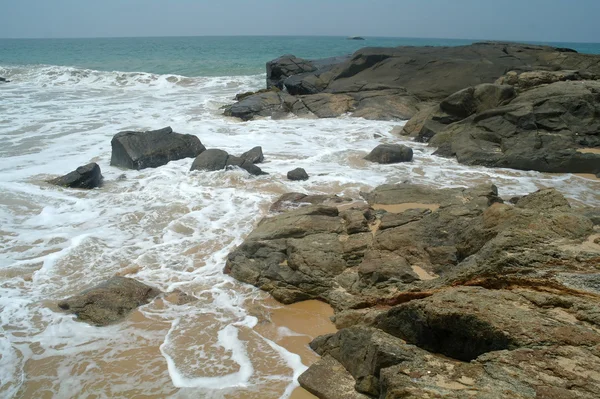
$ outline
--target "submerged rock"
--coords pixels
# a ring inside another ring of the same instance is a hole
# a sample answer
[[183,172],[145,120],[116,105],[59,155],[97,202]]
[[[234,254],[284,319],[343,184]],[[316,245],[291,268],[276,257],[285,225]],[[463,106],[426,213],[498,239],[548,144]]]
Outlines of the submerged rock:
[[111,161],[111,165],[132,169],[155,168],[166,164],[171,161],[186,158],[196,157],[206,149],[197,137],[192,135],[175,133],[169,126],[159,130],[140,132],[128,131],[119,133],[114,136],[111,142],[112,150]]
[[267,174],[258,167],[248,160],[240,157],[236,157],[228,154],[226,151],[218,149],[208,149],[200,154],[194,161],[191,167],[191,171],[197,170],[202,171],[216,171],[225,169],[229,167],[238,167],[243,169],[253,175],[262,175]]
[[308,180],[309,176],[306,171],[302,168],[297,168],[295,169],[287,172],[287,177],[289,180],[296,181],[301,181]]
[[8,83],[11,81],[6,79],[7,78],[0,77],[0,82],[4,83]]
[[113,278],[58,303],[59,307],[67,312],[75,314],[79,320],[84,321],[97,326],[104,326],[121,320],[126,317],[128,313],[140,306],[148,303],[162,292],[158,289],[151,287],[133,279],[122,277],[113,277]]
[[408,162],[412,161],[413,155],[412,149],[404,145],[398,144],[380,144],[367,155],[364,159],[373,162],[383,164],[387,164],[404,162]]
[[49,183],[60,186],[65,187],[73,188],[92,189],[100,186],[103,179],[99,165],[95,163],[91,163],[79,167],[75,170],[63,176],[50,180]]

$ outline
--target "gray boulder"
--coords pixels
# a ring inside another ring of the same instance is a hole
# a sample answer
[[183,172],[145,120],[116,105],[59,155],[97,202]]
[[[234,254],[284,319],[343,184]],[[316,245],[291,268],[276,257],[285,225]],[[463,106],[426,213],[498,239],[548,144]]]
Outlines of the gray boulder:
[[413,155],[412,149],[404,145],[398,144],[380,144],[367,155],[364,159],[381,164],[387,164],[404,162],[408,162],[412,161]]
[[276,87],[283,90],[283,81],[290,76],[302,73],[315,71],[317,69],[311,61],[306,60],[296,57],[293,55],[284,55],[274,60],[267,62],[266,66],[267,74],[267,88]]
[[262,163],[264,161],[264,157],[261,146],[257,146],[255,147],[254,147],[250,150],[242,154],[240,157],[241,158],[254,164]]
[[296,181],[301,181],[308,180],[309,176],[306,171],[302,168],[297,168],[295,169],[287,172],[287,177],[289,180]]
[[49,183],[60,186],[65,187],[73,188],[92,189],[101,185],[103,178],[99,165],[95,163],[91,163],[79,167],[75,170],[63,176],[50,180]]
[[238,167],[243,169],[253,175],[264,175],[266,173],[249,161],[240,157],[236,157],[228,154],[226,151],[218,149],[208,149],[200,154],[193,162],[190,170],[192,171],[196,170],[203,171],[214,171],[223,170],[232,167]]
[[133,279],[122,277],[114,277],[106,281],[81,293],[59,302],[58,305],[61,309],[74,314],[81,320],[97,326],[104,326],[121,320],[126,317],[128,313],[140,306],[148,303],[162,292],[158,289],[151,287]]
[[166,164],[171,161],[186,158],[192,158],[197,156],[205,150],[205,148],[197,137],[192,135],[175,133],[170,126],[159,130],[141,132],[127,131],[116,134],[111,141],[112,150],[111,161],[111,166],[115,166],[138,170],[146,168],[155,168]]

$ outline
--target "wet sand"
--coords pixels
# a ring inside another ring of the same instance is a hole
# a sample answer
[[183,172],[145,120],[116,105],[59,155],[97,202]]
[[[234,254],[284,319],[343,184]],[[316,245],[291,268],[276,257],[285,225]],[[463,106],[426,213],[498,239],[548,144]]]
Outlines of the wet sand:
[[600,181],[600,178],[593,174],[581,173],[576,173],[578,174],[574,174],[574,175],[587,179],[598,181]]
[[585,148],[581,149],[579,149],[576,151],[582,153],[587,154],[599,154],[600,156],[600,148]]
[[389,205],[383,204],[376,204],[372,205],[372,208],[378,210],[384,210],[391,213],[402,213],[409,209],[428,209],[432,211],[436,211],[441,205],[437,204],[411,203],[404,203],[400,204],[393,204]]

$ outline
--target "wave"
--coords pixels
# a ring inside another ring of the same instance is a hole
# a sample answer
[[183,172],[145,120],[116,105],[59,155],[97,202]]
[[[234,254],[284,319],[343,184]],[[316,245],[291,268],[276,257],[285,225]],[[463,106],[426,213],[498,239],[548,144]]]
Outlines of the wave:
[[173,74],[158,74],[143,72],[102,71],[66,66],[44,65],[0,65],[0,76],[10,80],[12,84],[19,83],[28,83],[43,87],[80,85],[85,86],[132,87],[163,87],[170,86],[200,88],[220,87],[234,85],[249,85],[254,86],[264,81],[265,74],[253,75],[225,76],[212,76],[190,77]]

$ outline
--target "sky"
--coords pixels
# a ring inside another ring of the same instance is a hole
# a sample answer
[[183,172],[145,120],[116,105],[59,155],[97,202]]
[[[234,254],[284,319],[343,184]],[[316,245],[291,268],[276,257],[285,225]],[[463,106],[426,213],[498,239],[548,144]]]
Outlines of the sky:
[[600,0],[0,0],[0,38],[64,38],[89,37],[244,35],[309,35],[410,37],[571,42],[600,42]]

